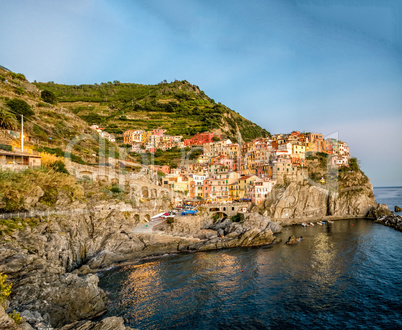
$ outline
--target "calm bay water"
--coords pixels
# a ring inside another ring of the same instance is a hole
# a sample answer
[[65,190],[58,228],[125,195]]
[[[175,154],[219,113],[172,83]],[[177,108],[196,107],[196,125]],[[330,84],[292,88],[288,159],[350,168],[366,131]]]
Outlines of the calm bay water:
[[189,329],[265,329],[291,326],[299,328],[402,328],[402,232],[366,220],[338,221],[329,225],[304,228],[300,226],[287,227],[279,236],[285,241],[291,235],[303,236],[304,240],[296,246],[288,246],[283,243],[269,247],[236,249],[173,255],[144,260],[136,264],[122,266],[100,273],[100,286],[109,292],[110,303],[107,316],[122,316],[130,327],[142,329],[178,328]]

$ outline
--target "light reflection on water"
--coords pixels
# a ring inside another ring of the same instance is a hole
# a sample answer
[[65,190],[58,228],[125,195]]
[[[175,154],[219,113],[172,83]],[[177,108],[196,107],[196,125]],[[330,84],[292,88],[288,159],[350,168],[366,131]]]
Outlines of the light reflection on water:
[[312,277],[311,276],[312,281],[317,288],[320,295],[324,295],[334,283],[337,279],[337,273],[339,276],[339,272],[336,271],[337,265],[334,263],[336,255],[336,252],[329,236],[323,233],[320,233],[315,236],[313,246],[314,244],[314,249],[311,257]]
[[402,327],[401,317],[402,283],[400,275],[402,271],[402,234],[394,230],[365,220],[337,221],[329,226],[316,226],[309,228],[289,227],[280,235],[285,242],[289,235],[303,236],[304,240],[296,246],[288,246],[282,243],[271,247],[236,249],[176,255],[113,269],[100,274],[100,286],[108,290],[111,301],[108,316],[119,315],[124,317],[127,325],[137,328],[155,329],[172,327],[198,329],[213,328],[273,328],[291,326],[301,328],[374,327]]

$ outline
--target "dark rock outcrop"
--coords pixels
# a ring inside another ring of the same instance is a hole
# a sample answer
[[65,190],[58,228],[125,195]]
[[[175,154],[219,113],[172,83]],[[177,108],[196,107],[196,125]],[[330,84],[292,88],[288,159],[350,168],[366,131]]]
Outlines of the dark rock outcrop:
[[294,245],[298,244],[301,240],[301,238],[297,238],[297,237],[293,235],[291,236],[290,236],[286,242],[287,245]]
[[379,223],[393,228],[399,231],[402,231],[402,216],[394,215],[396,214],[390,214],[392,215],[383,216],[375,220],[376,223]]
[[402,208],[395,205],[394,210],[396,212],[402,212]]
[[367,214],[367,218],[373,219],[377,219],[383,217],[391,215],[392,213],[386,204],[377,204],[376,206],[370,209],[370,210]]

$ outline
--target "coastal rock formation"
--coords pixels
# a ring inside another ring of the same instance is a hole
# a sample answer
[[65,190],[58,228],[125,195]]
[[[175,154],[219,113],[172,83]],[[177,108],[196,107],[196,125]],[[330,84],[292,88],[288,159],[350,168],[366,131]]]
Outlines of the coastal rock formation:
[[384,216],[380,218],[375,220],[376,223],[379,223],[393,228],[399,231],[402,231],[402,216],[394,215],[396,214],[392,214],[390,215]]
[[187,247],[187,250],[192,250],[203,251],[220,249],[225,248],[243,247],[254,246],[258,246],[276,243],[281,241],[273,235],[273,233],[270,229],[262,230],[262,231],[256,228],[242,232],[234,232],[230,234],[225,237],[219,237],[205,241],[194,244]]
[[[19,229],[5,233],[0,244],[0,271],[8,275],[13,285],[10,308],[19,311],[30,325],[36,328],[45,327],[67,327],[81,329],[102,329],[124,327],[122,319],[112,319],[94,323],[87,320],[103,314],[106,309],[106,293],[98,287],[98,278],[94,274],[98,268],[106,267],[120,262],[136,260],[142,257],[180,251],[202,251],[236,247],[257,246],[275,243],[279,241],[274,235],[282,230],[277,220],[333,215],[346,216],[363,216],[376,205],[371,185],[366,177],[360,172],[353,174],[341,173],[338,189],[326,189],[322,186],[300,181],[276,187],[262,206],[256,206],[251,214],[244,214],[240,217],[211,219],[207,214],[195,216],[180,216],[155,226],[151,229],[134,233],[134,228],[138,225],[139,219],[134,213],[125,211],[132,209],[132,205],[117,199],[95,199],[94,195],[84,203],[82,199],[74,200],[60,193],[55,204],[55,208],[72,209],[85,209],[86,213],[72,213],[68,215],[51,215],[47,217],[40,217]],[[37,190],[29,204],[37,204],[43,191]],[[374,216],[379,216],[380,206],[372,211]]]
[[[127,234],[135,226],[135,220],[122,212],[114,210],[108,210],[95,213],[65,216],[51,216],[47,218],[38,219],[37,225],[15,232],[4,238],[0,245],[0,272],[7,274],[13,285],[11,300],[11,307],[25,315],[28,321],[34,327],[39,321],[53,327],[59,327],[80,320],[91,318],[101,314],[106,311],[106,295],[98,286],[98,276],[91,274],[78,276],[69,272],[98,257],[110,253],[114,256],[105,262],[114,262],[120,260],[125,260],[136,251],[140,251],[145,247],[140,238]],[[29,317],[38,313],[39,317]]]
[[346,216],[365,217],[370,210],[377,205],[375,199],[370,181],[361,171],[349,173],[340,173],[336,184],[328,185],[316,183],[306,180],[299,182],[292,182],[287,185],[275,186],[273,190],[264,203],[260,206],[257,206],[252,210],[271,217],[275,220],[287,220],[309,218],[313,217],[318,218],[328,216]]
[[234,222],[231,220],[226,218],[215,222],[210,225],[208,231],[216,231],[216,237],[198,242],[187,247],[188,250],[197,250],[202,251],[236,247],[257,246],[271,244],[279,242],[281,241],[273,235],[279,232],[283,229],[279,224],[271,221],[270,218],[263,216],[257,213],[246,214],[243,222]]
[[297,237],[293,235],[291,236],[290,236],[286,242],[287,245],[294,245],[298,244],[301,240],[301,238],[297,238]]
[[28,316],[32,315],[31,310],[41,315],[36,319],[25,318],[29,321],[33,321],[35,326],[38,322],[54,326],[59,326],[68,322],[98,315],[106,310],[106,294],[97,286],[98,280],[97,276],[91,274],[85,277],[79,277],[73,274],[65,273],[65,269],[53,263],[24,251],[16,251],[16,249],[8,249],[3,246],[0,251],[1,271],[9,275],[10,279],[14,283],[13,288],[12,304],[13,308],[22,311],[22,315]]
[[383,217],[391,215],[392,213],[386,204],[378,204],[370,210],[367,215],[367,218],[373,219],[377,219]]
[[395,205],[394,210],[396,212],[401,212],[402,210],[402,208]]
[[281,187],[275,188],[264,203],[263,206],[266,212],[264,213],[275,219],[290,218],[313,217],[327,215],[328,199],[328,193],[326,190],[315,187],[308,184],[303,184],[292,182],[286,187]]
[[245,220],[242,224],[243,228],[245,229],[249,229],[256,228],[262,230],[270,229],[273,233],[278,233],[282,231],[282,227],[279,223],[271,221],[270,217],[263,216],[258,213],[250,213],[252,214],[245,215]]

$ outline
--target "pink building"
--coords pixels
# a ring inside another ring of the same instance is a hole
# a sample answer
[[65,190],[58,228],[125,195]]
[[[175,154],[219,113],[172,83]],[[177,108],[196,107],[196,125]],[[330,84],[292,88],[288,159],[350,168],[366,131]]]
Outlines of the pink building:
[[203,182],[203,197],[204,199],[208,199],[211,193],[211,187],[209,179],[205,179]]
[[151,135],[163,136],[166,131],[167,130],[161,129],[154,129],[151,131]]

